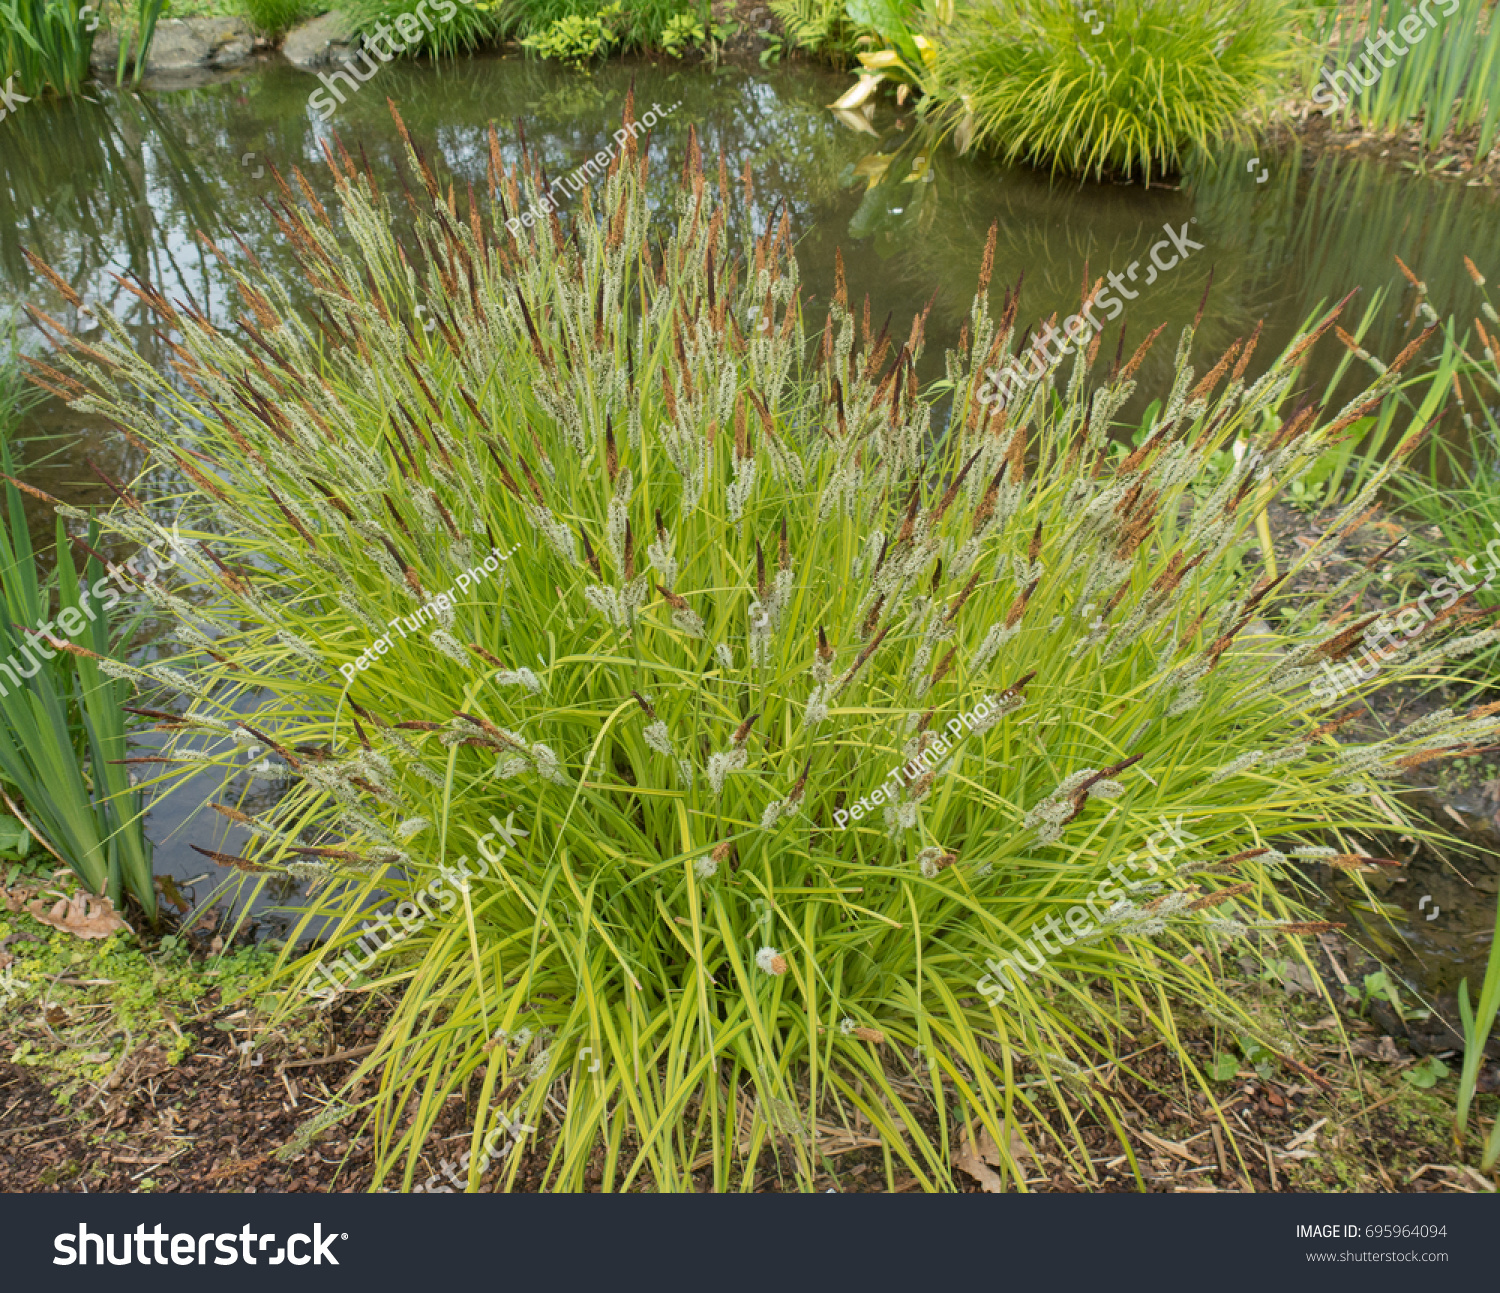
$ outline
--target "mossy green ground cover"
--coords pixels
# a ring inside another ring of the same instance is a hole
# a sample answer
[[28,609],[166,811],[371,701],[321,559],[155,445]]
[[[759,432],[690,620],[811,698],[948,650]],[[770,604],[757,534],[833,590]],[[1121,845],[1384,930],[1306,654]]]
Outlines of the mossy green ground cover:
[[186,939],[172,935],[145,943],[131,932],[117,932],[101,940],[86,940],[33,919],[25,900],[41,900],[44,910],[77,886],[67,873],[45,877],[13,864],[0,866],[7,901],[0,913],[0,941],[10,962],[0,969],[0,1020],[21,1026],[24,1034],[7,1054],[10,1063],[38,1071],[65,1106],[74,1105],[107,1079],[127,1054],[139,1046],[158,1045],[175,1064],[193,1047],[181,1024],[220,1004],[247,998],[275,959],[272,947],[242,946],[205,960],[192,953]]

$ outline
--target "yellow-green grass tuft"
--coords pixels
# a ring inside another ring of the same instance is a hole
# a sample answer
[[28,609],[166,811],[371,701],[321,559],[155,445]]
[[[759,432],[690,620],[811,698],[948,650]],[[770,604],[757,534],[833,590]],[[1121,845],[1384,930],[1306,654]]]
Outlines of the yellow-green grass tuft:
[[[534,169],[504,167],[494,138],[488,180],[465,194],[408,147],[407,193],[394,196],[340,157],[336,213],[286,191],[283,227],[322,303],[309,318],[261,268],[230,258],[246,309],[235,336],[157,297],[149,303],[181,338],[175,374],[153,372],[113,318],[102,341],[63,343],[87,399],[151,448],[149,466],[180,472],[212,557],[176,567],[188,648],[172,668],[192,697],[177,752],[286,781],[274,808],[247,814],[246,863],[321,879],[298,932],[324,931],[327,946],[283,955],[289,1010],[329,983],[319,967],[371,957],[357,992],[391,994],[395,1010],[343,1096],[375,1138],[378,1186],[414,1187],[448,1096],[469,1093],[471,1188],[514,1183],[520,1154],[481,1167],[500,1120],[542,1128],[546,1189],[751,1190],[771,1171],[804,1190],[827,1171],[818,1129],[861,1122],[882,1144],[886,1175],[947,1191],[961,1129],[995,1138],[1061,1110],[1054,1149],[1086,1174],[1085,1117],[1106,1117],[1130,1147],[1107,1077],[1132,1052],[1117,1020],[1138,1011],[1210,1088],[1175,1039],[1174,1002],[1254,1028],[1219,985],[1220,956],[1297,946],[1300,912],[1272,883],[1313,840],[1361,858],[1387,818],[1400,757],[1495,739],[1495,715],[1441,715],[1374,745],[1339,744],[1311,687],[1364,630],[1323,622],[1321,605],[1256,576],[1253,518],[1397,381],[1397,364],[1347,410],[1290,407],[1303,358],[1337,310],[1249,373],[1253,338],[1201,372],[1184,329],[1172,385],[1140,448],[1112,467],[1106,439],[1142,356],[1058,358],[1004,411],[978,404],[986,373],[1023,346],[1013,300],[991,317],[986,270],[942,388],[916,382],[924,325],[878,336],[840,283],[826,322],[806,345],[788,220],[752,230],[753,181],[705,168],[693,141],[671,219],[654,230],[633,138],[568,228],[505,226],[540,200]],[[978,989],[986,968],[1077,905],[1178,818],[1191,837],[1144,888],[1100,906],[1105,929],[1066,945],[995,1006]],[[988,694],[994,713],[872,813],[837,818]],[[1257,449],[1216,490],[1191,489],[1212,454],[1245,437]],[[490,554],[494,565],[444,606],[432,600]],[[1348,524],[1403,456],[1399,452],[1334,526]],[[1380,674],[1393,682],[1428,664],[1407,655]],[[403,243],[394,206],[411,202],[416,233]]]

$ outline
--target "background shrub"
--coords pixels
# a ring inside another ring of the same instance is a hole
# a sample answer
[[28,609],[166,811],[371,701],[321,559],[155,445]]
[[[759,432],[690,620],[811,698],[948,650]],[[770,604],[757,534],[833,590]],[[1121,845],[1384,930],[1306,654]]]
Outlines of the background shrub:
[[243,0],[244,11],[252,25],[259,31],[273,37],[280,35],[292,27],[312,17],[325,7],[316,0]]
[[[428,12],[434,15],[433,30],[425,30],[414,45],[408,46],[408,53],[435,56],[450,56],[488,44],[498,38],[504,30],[501,9],[502,0],[447,0],[456,7],[456,12],[446,20],[440,18],[441,5],[429,4]],[[380,22],[390,26],[400,15],[413,13],[413,0],[348,0],[338,6],[358,33],[367,36],[373,34]]]
[[1189,147],[1245,137],[1247,115],[1267,97],[1279,74],[1293,64],[1289,7],[1281,0],[1248,0],[1234,5],[1218,0],[1119,0],[1098,5],[1093,23],[1072,0],[985,0],[962,9],[938,48],[940,98],[953,112],[973,111],[975,142],[993,147],[1008,159],[1022,159],[1079,174],[1139,174],[1148,179],[1178,170]]
[[801,51],[818,55],[839,63],[846,62],[853,54],[857,26],[847,15],[844,0],[770,0],[769,8],[782,26],[788,44]]
[[[629,49],[660,47],[663,35],[674,19],[695,19],[706,28],[712,23],[708,6],[691,0],[644,0],[622,4],[615,0],[606,5],[598,0],[507,0],[501,10],[503,30],[508,34],[523,37],[541,37],[553,44],[560,44],[572,32],[590,32],[602,26],[619,46]],[[545,57],[565,57],[544,52]]]

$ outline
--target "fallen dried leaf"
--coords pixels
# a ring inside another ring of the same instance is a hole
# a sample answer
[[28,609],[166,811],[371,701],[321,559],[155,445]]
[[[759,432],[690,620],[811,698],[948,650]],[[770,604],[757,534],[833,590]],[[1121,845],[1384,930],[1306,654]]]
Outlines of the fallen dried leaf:
[[1403,1058],[1391,1037],[1382,1035],[1377,1041],[1365,1037],[1354,1042],[1353,1049],[1357,1054],[1378,1062],[1390,1064],[1400,1063]]
[[984,1161],[990,1157],[998,1158],[998,1149],[987,1129],[981,1128],[977,1150],[966,1128],[962,1136],[959,1151],[954,1160],[955,1165],[978,1182],[983,1192],[994,1193],[1004,1193],[1003,1179]]
[[113,907],[108,898],[79,893],[70,898],[60,898],[49,911],[44,911],[41,899],[28,903],[28,912],[41,923],[85,939],[103,939],[118,931],[130,932],[130,928]]
[[[1003,1179],[992,1169],[1006,1162],[989,1130],[980,1125],[977,1143],[972,1140],[966,1128],[961,1138],[959,1151],[954,1160],[955,1165],[979,1182],[984,1192],[1000,1193],[1004,1191]],[[1010,1163],[1017,1166],[1023,1158],[1030,1155],[1017,1129],[1012,1128],[1010,1134]]]

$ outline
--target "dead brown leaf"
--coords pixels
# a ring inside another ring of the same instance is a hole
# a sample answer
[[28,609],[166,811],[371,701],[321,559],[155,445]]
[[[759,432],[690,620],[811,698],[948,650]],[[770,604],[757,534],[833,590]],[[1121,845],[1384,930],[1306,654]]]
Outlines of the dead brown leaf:
[[1003,1193],[1004,1189],[1002,1178],[985,1162],[986,1152],[998,1156],[998,1151],[988,1131],[981,1129],[979,1146],[977,1152],[966,1129],[961,1140],[959,1151],[954,1160],[955,1165],[978,1182],[982,1191],[990,1193]]
[[118,931],[130,932],[129,926],[115,910],[107,897],[79,893],[70,898],[60,898],[50,909],[44,911],[41,899],[28,903],[28,912],[41,923],[85,939],[103,939]]
[[[996,1193],[1004,1192],[1003,1178],[993,1169],[1002,1165],[1004,1159],[994,1139],[986,1127],[980,1125],[977,1142],[972,1140],[967,1128],[963,1131],[958,1152],[954,1160],[955,1165],[979,1183],[983,1192]],[[1011,1161],[1017,1164],[1028,1152],[1018,1132],[1013,1128],[1010,1134]]]
[[1352,1044],[1355,1053],[1377,1062],[1391,1064],[1400,1063],[1403,1058],[1392,1037],[1383,1035],[1379,1037],[1378,1041],[1367,1038],[1358,1039]]

